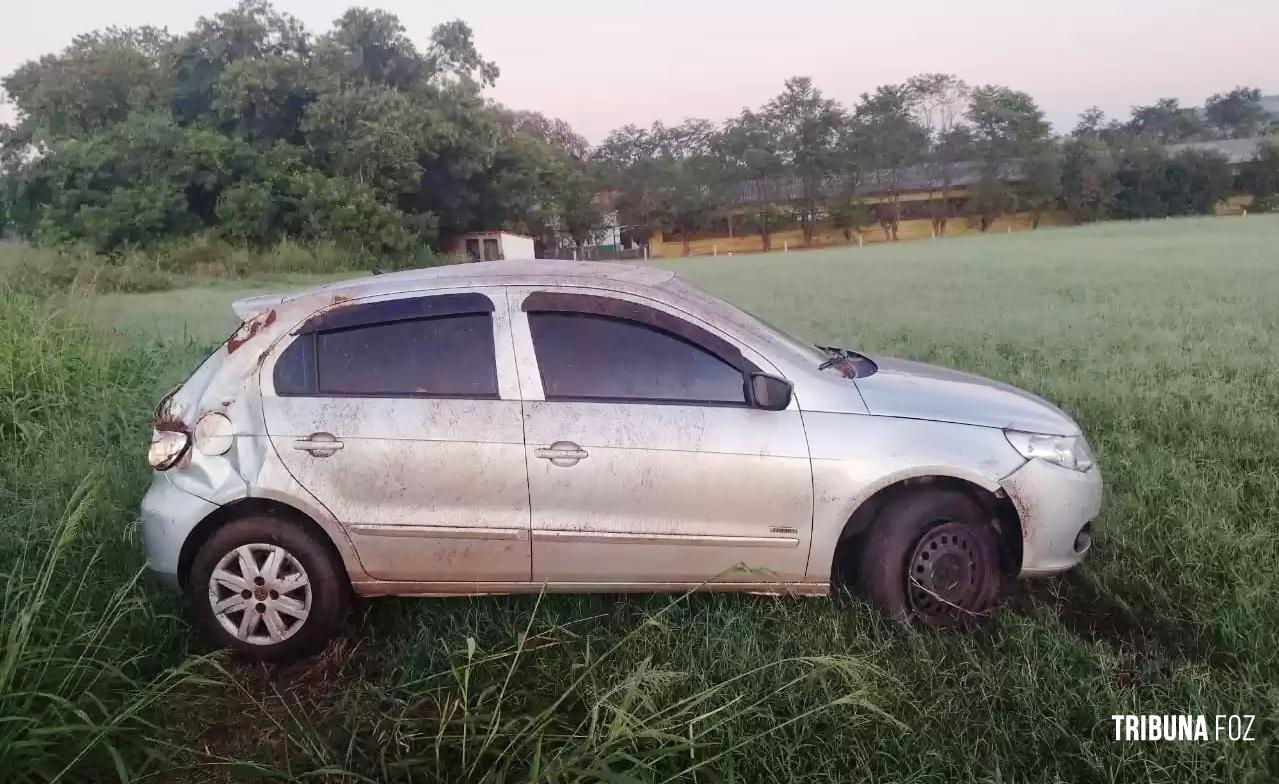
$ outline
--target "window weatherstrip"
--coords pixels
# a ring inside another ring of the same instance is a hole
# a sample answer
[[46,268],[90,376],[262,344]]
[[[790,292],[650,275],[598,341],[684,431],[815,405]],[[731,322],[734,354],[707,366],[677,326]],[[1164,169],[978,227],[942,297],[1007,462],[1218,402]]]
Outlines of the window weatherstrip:
[[601,296],[562,292],[534,291],[523,300],[522,310],[526,312],[560,312],[604,316],[638,323],[678,337],[708,352],[745,374],[759,372],[759,368],[743,356],[742,352],[728,341],[685,320],[655,308],[630,301]]
[[331,308],[309,319],[295,334],[302,335],[319,332],[331,332],[357,327],[460,315],[470,315],[494,312],[495,307],[491,299],[477,292],[442,294],[341,305]]

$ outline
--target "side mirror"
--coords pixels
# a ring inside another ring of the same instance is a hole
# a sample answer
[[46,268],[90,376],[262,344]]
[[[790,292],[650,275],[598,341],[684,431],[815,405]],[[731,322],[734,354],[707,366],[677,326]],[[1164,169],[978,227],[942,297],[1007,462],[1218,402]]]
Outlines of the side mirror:
[[762,373],[753,373],[748,376],[747,384],[748,402],[752,407],[772,411],[782,410],[788,407],[792,395],[793,384],[785,379]]

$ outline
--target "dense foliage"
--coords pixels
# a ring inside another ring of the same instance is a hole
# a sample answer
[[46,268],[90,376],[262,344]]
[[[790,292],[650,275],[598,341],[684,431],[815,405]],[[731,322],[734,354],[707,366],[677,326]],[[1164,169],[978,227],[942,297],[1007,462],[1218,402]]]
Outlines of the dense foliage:
[[[1129,121],[1108,121],[1097,108],[1086,111],[1071,136],[1056,138],[1032,96],[1000,85],[970,86],[953,74],[926,73],[864,93],[853,107],[842,106],[804,77],[789,78],[779,96],[722,123],[692,118],[678,125],[620,126],[594,149],[564,121],[488,102],[482,92],[499,77],[496,65],[480,56],[464,21],[443,23],[418,47],[393,14],[353,7],[318,37],[264,0],[244,0],[177,37],[153,28],[110,29],[79,36],[63,51],[25,64],[2,80],[20,118],[16,127],[0,127],[0,227],[44,243],[81,244],[99,252],[140,248],[203,232],[238,246],[271,246],[281,241],[324,242],[373,254],[416,254],[457,232],[502,226],[536,236],[545,252],[567,252],[600,239],[604,210],[617,209],[623,245],[644,244],[657,230],[684,239],[735,222],[732,231],[760,234],[767,250],[774,230],[798,228],[810,243],[820,222],[850,235],[874,223],[892,240],[903,217],[928,217],[937,235],[961,214],[985,231],[1004,213],[1028,212],[1036,226],[1043,213],[1064,207],[1076,221],[1208,213],[1235,188],[1273,189],[1273,153],[1236,173],[1214,152],[1167,152],[1166,144],[1257,135],[1272,127],[1256,89],[1242,87],[1208,98],[1201,112],[1168,99],[1133,108]],[[904,211],[901,192],[920,189],[923,182],[932,196]],[[1274,197],[1258,194],[1257,208],[1270,207]]]
[[110,29],[77,37],[63,52],[28,62],[3,80],[5,89],[18,108],[21,122],[3,135],[9,210],[18,230],[40,241],[80,241],[105,251],[208,230],[237,241],[267,245],[285,237],[329,240],[382,252],[401,252],[434,242],[439,233],[506,223],[539,232],[557,211],[558,193],[575,180],[585,145],[564,123],[486,103],[480,91],[498,77],[497,67],[476,52],[468,26],[459,20],[436,27],[423,51],[410,40],[398,20],[386,12],[352,8],[318,38],[262,0],[246,0],[232,10],[199,21],[192,31],[176,38],[153,28]]

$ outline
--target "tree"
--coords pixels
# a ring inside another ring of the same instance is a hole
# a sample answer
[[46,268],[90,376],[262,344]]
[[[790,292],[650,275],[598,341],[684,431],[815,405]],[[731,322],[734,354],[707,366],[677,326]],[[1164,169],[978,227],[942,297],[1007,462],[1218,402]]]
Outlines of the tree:
[[1211,214],[1217,204],[1229,195],[1232,183],[1230,169],[1224,157],[1212,151],[1185,150],[1171,157],[1167,156],[1163,146],[1150,140],[1135,140],[1124,147],[1117,171],[1118,186],[1115,197],[1114,216],[1122,218],[1151,218],[1195,214]]
[[165,53],[163,67],[171,81],[168,91],[174,116],[181,123],[190,123],[212,115],[217,85],[224,71],[237,61],[279,57],[302,58],[309,53],[310,38],[299,20],[287,14],[280,13],[263,0],[242,0],[234,9],[210,17],[201,17],[191,32],[178,38]]
[[1205,116],[1208,121],[1226,135],[1233,138],[1243,138],[1260,134],[1269,124],[1269,115],[1261,103],[1261,91],[1255,88],[1237,87],[1225,94],[1215,94],[1208,98],[1205,104]]
[[[933,230],[937,236],[944,235],[952,212],[950,194],[954,177],[954,165],[968,150],[970,139],[968,131],[962,126],[963,113],[971,92],[968,84],[954,74],[928,73],[912,77],[906,84],[912,95],[911,109],[915,119],[926,135],[928,147],[925,164],[929,183]],[[932,198],[934,187],[938,193],[941,204],[935,204]]]
[[1131,139],[1121,147],[1116,175],[1117,185],[1113,213],[1115,217],[1129,219],[1165,217],[1168,213],[1165,202],[1164,185],[1166,160],[1162,144],[1153,137]]
[[1163,178],[1161,192],[1166,215],[1212,215],[1217,204],[1225,200],[1230,194],[1233,178],[1226,157],[1213,151],[1191,149],[1181,151],[1166,162],[1162,172]]
[[602,221],[602,209],[595,197],[599,189],[600,182],[597,172],[590,166],[583,164],[568,166],[557,183],[556,196],[559,221],[564,231],[573,242],[578,259],[582,257],[584,243],[595,240]]
[[711,145],[716,136],[715,127],[706,120],[688,119],[674,127],[657,122],[647,130],[629,124],[612,132],[595,152],[595,160],[600,163],[604,173],[602,182],[617,193],[616,203],[621,220],[628,225],[630,236],[646,243],[653,232],[660,229],[680,236],[685,256],[689,253],[692,234],[701,229],[718,203],[714,185],[720,181],[718,160],[711,154]]
[[845,240],[851,243],[854,233],[860,233],[862,227],[868,225],[871,219],[871,209],[857,197],[855,193],[841,192],[832,197],[828,203],[827,210],[832,227],[840,230]]
[[722,166],[721,174],[724,185],[733,193],[740,193],[742,198],[759,206],[755,217],[761,236],[762,248],[766,251],[771,248],[771,232],[777,216],[773,204],[776,182],[786,169],[779,146],[779,136],[769,116],[764,113],[743,109],[739,116],[728,121],[720,133],[711,139],[711,150]]
[[714,181],[715,163],[709,153],[714,128],[708,121],[697,119],[689,119],[676,126],[667,128],[657,123],[654,127],[654,142],[657,155],[656,180],[656,202],[659,206],[663,228],[679,233],[684,255],[689,255],[692,234],[702,228],[718,203],[711,185]]
[[366,185],[389,201],[416,188],[423,173],[417,154],[424,146],[419,134],[423,125],[412,101],[401,92],[379,84],[363,83],[322,93],[308,108],[300,128],[321,169]]
[[1105,113],[1098,107],[1094,105],[1079,114],[1077,123],[1071,135],[1075,137],[1082,137],[1099,138],[1106,124]]
[[872,94],[863,93],[853,113],[850,142],[863,169],[862,181],[877,192],[888,196],[888,206],[877,211],[886,239],[897,240],[900,217],[900,197],[902,176],[908,166],[921,160],[927,147],[927,133],[914,119],[911,89],[903,85],[882,85]]
[[348,79],[369,82],[393,88],[404,88],[431,74],[433,70],[418,52],[397,17],[385,11],[362,8],[351,8],[335,21],[333,30],[320,42],[320,58],[326,61],[326,70],[347,75]]
[[826,98],[808,77],[792,77],[786,81],[782,93],[767,103],[762,111],[776,135],[778,156],[800,183],[801,223],[806,245],[811,245],[819,212],[819,206],[825,197],[828,181],[841,174],[844,162],[839,155],[842,129],[846,121],[844,111],[836,101]]
[[647,246],[653,233],[658,230],[661,222],[661,208],[657,198],[657,189],[660,179],[655,135],[665,131],[660,124],[654,124],[652,131],[633,125],[626,125],[612,131],[594,151],[592,158],[599,165],[603,184],[616,195],[615,203],[620,223],[624,225],[632,239],[642,245]]
[[[227,11],[199,19],[190,31],[175,38],[150,28],[114,29],[78,37],[64,51],[21,66],[3,81],[18,106],[20,125],[4,135],[5,182],[12,196],[9,217],[22,234],[47,241],[83,241],[103,250],[154,243],[196,231],[212,231],[237,242],[273,242],[285,236],[319,237],[388,251],[435,240],[436,232],[546,223],[564,206],[566,181],[590,188],[588,181],[568,176],[567,159],[586,155],[586,143],[563,122],[521,114],[520,143],[499,122],[502,112],[487,105],[479,91],[497,78],[497,68],[477,52],[470,28],[461,20],[438,25],[420,51],[394,14],[360,8],[349,9],[322,35],[314,38],[299,21],[262,0],[244,0]],[[541,130],[545,141],[524,143]],[[502,188],[529,188],[518,195]]]
[[6,237],[15,221],[14,213],[21,203],[19,196],[19,184],[16,175],[20,167],[21,158],[17,150],[22,146],[17,141],[17,130],[6,123],[0,123],[0,239]]
[[1279,139],[1265,139],[1259,146],[1255,156],[1242,167],[1240,180],[1243,187],[1253,196],[1251,208],[1256,211],[1279,211]]
[[1062,184],[1062,158],[1060,149],[1053,143],[1046,143],[1025,159],[1024,170],[1025,183],[1020,193],[1020,205],[1031,213],[1032,228],[1037,229],[1040,225],[1044,213],[1057,208],[1061,201],[1063,191]]
[[[997,217],[1015,206],[1015,195],[1006,187],[1019,166],[1028,170],[1027,159],[1046,155],[1045,146],[1049,144],[1049,128],[1042,111],[1028,94],[1002,86],[988,85],[974,89],[966,113],[980,167],[979,183],[970,190],[969,208],[978,216],[981,230],[986,232]],[[1029,179],[1027,171],[1021,171],[1022,179]]]
[[1112,209],[1118,187],[1117,177],[1117,162],[1111,147],[1099,139],[1086,136],[1077,136],[1063,141],[1061,151],[1061,180],[1062,198],[1067,212],[1075,222],[1090,222],[1105,219]]
[[64,135],[90,132],[123,120],[133,111],[154,105],[168,90],[162,55],[171,44],[166,32],[151,27],[113,28],[77,36],[62,52],[25,63],[0,81],[17,109],[21,124],[28,132],[46,135]]
[[495,116],[500,134],[505,140],[519,133],[536,139],[559,150],[577,160],[584,160],[589,156],[590,146],[586,139],[577,133],[568,122],[558,118],[550,118],[540,112],[510,109],[494,103],[491,108]]
[[258,59],[239,59],[225,68],[214,83],[211,110],[219,127],[232,134],[261,145],[267,145],[277,140],[284,140],[294,144],[304,144],[301,126],[303,114],[316,97],[316,91],[310,84],[310,69],[306,61],[295,57],[273,55]]
[[1208,135],[1208,129],[1194,109],[1181,107],[1178,100],[1174,98],[1164,98],[1149,106],[1134,106],[1127,129],[1130,134],[1151,137],[1165,144],[1186,142],[1204,138]]
[[432,32],[427,58],[432,74],[440,78],[462,80],[483,86],[492,86],[500,74],[496,64],[481,57],[474,44],[472,31],[468,24],[461,20],[454,20],[437,26]]

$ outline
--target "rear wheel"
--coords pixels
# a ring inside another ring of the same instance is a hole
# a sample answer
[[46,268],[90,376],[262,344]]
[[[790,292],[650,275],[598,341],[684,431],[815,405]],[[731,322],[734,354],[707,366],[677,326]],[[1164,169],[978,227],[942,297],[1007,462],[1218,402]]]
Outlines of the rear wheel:
[[296,522],[261,516],[232,521],[219,529],[198,549],[186,587],[193,618],[213,643],[249,659],[280,660],[309,654],[320,650],[344,619],[349,602],[349,585],[340,562],[331,550]]
[[871,599],[891,616],[906,621],[916,620],[934,628],[969,625],[989,613],[995,602],[1001,579],[997,534],[978,503],[964,493],[954,490],[923,490],[901,498],[884,509],[866,536],[858,572],[860,583]]

